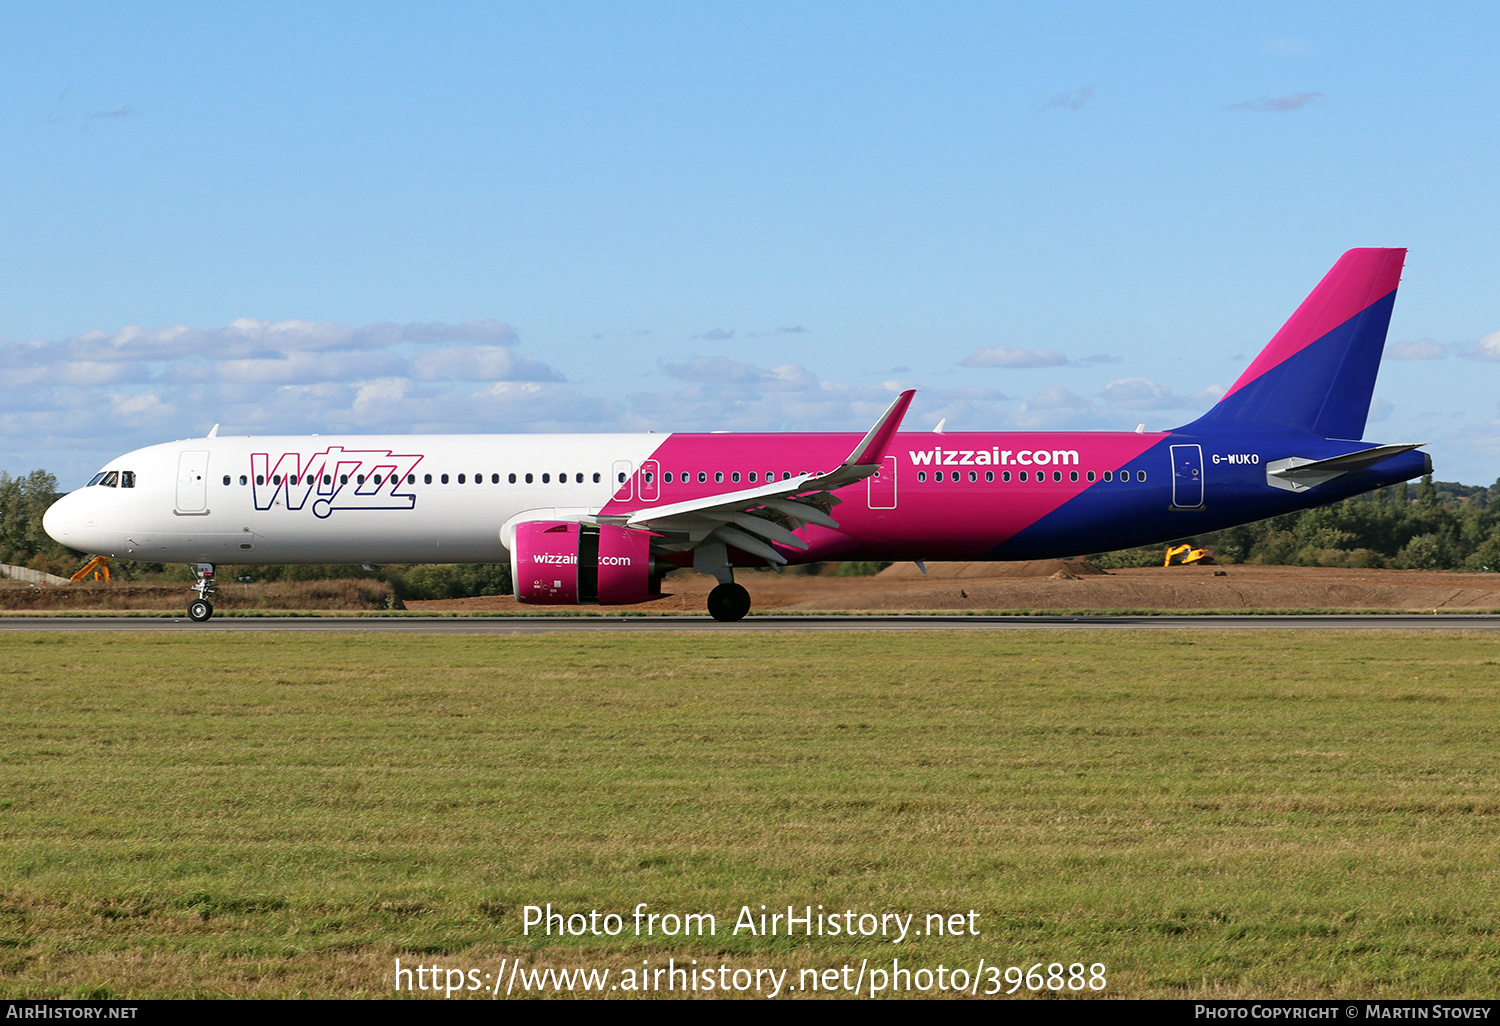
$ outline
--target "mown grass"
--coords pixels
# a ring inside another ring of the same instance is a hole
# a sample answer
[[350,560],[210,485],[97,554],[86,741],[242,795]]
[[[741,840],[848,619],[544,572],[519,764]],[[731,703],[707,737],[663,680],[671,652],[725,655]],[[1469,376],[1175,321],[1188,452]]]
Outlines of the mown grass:
[[[486,970],[517,954],[539,965],[639,966],[642,959],[798,969],[901,958],[904,966],[1105,962],[1109,995],[1182,997],[1493,996],[1500,960],[1500,765],[1500,642],[1484,633],[1101,632],[683,635],[557,637],[0,635],[0,996],[391,995],[394,960]],[[740,905],[882,912],[979,911],[980,937],[922,937],[900,946],[868,939],[730,936]],[[720,932],[704,939],[522,937],[521,906],[549,902],[563,910],[714,912]]]

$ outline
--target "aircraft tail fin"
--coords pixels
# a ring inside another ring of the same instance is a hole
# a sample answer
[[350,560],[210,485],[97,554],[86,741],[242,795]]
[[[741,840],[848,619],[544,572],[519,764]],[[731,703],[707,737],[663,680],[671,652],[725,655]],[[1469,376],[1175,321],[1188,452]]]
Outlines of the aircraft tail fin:
[[1363,248],[1346,252],[1229,390],[1207,414],[1180,430],[1303,430],[1327,438],[1358,440],[1363,435],[1406,250],[1395,248]]

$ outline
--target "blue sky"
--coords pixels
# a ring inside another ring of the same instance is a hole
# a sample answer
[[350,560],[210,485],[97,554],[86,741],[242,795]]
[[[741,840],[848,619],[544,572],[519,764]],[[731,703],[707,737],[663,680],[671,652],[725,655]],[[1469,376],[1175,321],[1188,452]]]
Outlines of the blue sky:
[[1345,248],[1405,245],[1410,251],[1367,438],[1429,443],[1439,479],[1488,484],[1500,475],[1500,97],[1492,82],[1500,10],[1488,5],[1260,4],[1225,13],[1202,5],[456,4],[58,5],[0,6],[0,411],[0,470],[52,469],[69,488],[126,448],[200,434],[332,431],[863,430],[900,387],[920,388],[907,426],[956,430],[1166,428],[1194,419],[1239,373]]

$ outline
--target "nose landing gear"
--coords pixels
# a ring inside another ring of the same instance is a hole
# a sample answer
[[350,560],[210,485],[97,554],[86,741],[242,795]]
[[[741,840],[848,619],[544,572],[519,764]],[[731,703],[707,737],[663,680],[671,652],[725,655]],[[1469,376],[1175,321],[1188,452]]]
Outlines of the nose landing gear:
[[209,563],[198,563],[193,566],[197,582],[192,589],[200,596],[189,604],[188,617],[195,622],[206,622],[213,614],[213,606],[209,600],[215,592],[214,565]]

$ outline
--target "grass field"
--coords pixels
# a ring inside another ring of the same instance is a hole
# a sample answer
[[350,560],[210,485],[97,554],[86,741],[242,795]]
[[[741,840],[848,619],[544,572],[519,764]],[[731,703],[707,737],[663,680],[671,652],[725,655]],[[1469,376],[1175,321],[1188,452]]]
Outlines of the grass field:
[[[1494,997],[1500,974],[1500,642],[1493,635],[1378,632],[1004,632],[507,637],[0,635],[0,997],[392,996],[395,962],[496,973],[510,965],[628,969],[677,963],[799,971],[847,965],[963,968],[1105,963],[1108,997]],[[876,913],[977,913],[978,935],[889,938],[732,935],[740,906]],[[523,906],[548,903],[565,912],[622,913],[620,936],[522,936]],[[629,913],[644,901],[651,911],[714,913],[714,937],[634,937]]]

